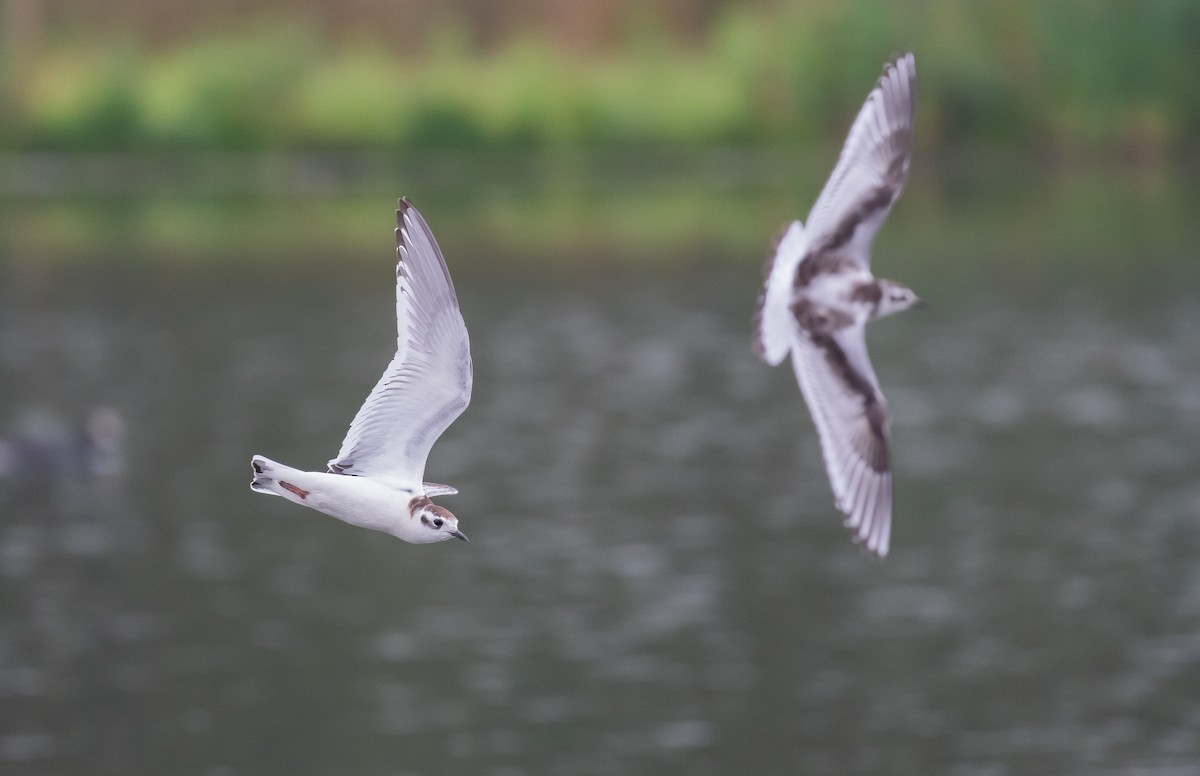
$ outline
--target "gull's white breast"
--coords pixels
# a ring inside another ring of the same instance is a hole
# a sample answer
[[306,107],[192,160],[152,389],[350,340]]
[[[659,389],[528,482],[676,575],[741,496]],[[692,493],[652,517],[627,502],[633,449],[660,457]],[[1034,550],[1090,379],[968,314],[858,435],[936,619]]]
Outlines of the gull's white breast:
[[851,313],[858,318],[862,305],[851,301],[851,295],[854,289],[863,283],[869,282],[874,279],[870,272],[859,270],[840,273],[823,273],[816,276],[802,292],[803,296],[812,302],[828,307]]

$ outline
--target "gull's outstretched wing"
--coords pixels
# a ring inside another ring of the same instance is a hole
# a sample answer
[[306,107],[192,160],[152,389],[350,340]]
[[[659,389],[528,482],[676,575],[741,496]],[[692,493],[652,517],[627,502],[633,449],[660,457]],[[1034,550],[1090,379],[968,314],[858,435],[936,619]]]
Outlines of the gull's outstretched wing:
[[397,212],[397,300],[398,348],[393,360],[353,420],[337,456],[329,462],[329,471],[338,474],[388,476],[420,483],[431,446],[468,405],[472,386],[472,369],[468,336],[447,266],[428,225],[406,197],[399,201]]
[[888,64],[876,87],[869,95],[851,128],[834,171],[810,212],[807,227],[811,237],[808,249],[818,256],[837,253],[869,269],[871,242],[904,185],[909,163],[916,90],[915,60],[909,52]]
[[784,227],[768,254],[764,282],[755,319],[755,352],[772,366],[782,362],[791,344],[794,326],[789,309],[796,289],[807,285],[819,272],[836,270],[847,260],[869,270],[871,242],[901,190],[906,177],[915,104],[915,61],[910,53],[888,64],[876,88],[871,92],[851,128],[835,169],[810,212],[807,226],[796,220]]
[[838,508],[847,515],[846,524],[855,530],[857,539],[866,543],[868,549],[882,556],[888,553],[892,510],[892,483],[888,439],[889,416],[885,401],[870,363],[865,344],[865,323],[860,323],[842,329],[833,334],[798,334],[792,346],[793,367],[802,393],[809,407],[819,434],[824,459]]

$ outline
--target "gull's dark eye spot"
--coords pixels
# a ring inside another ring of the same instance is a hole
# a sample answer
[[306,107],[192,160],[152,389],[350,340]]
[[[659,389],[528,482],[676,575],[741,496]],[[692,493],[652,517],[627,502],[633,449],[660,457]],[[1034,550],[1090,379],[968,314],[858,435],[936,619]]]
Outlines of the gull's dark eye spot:
[[440,518],[436,518],[432,521],[435,528],[442,528],[444,521]]

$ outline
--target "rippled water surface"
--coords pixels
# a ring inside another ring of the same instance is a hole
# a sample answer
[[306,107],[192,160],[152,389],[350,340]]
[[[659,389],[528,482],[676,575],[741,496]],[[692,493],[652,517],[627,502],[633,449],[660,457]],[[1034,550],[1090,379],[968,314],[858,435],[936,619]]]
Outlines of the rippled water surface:
[[[896,513],[892,556],[882,563],[852,544],[832,505],[815,435],[789,371],[759,364],[747,344],[758,275],[757,256],[706,255],[682,265],[640,267],[597,259],[549,271],[479,245],[443,239],[473,341],[475,401],[434,450],[426,476],[462,491],[444,499],[472,540],[417,548],[248,491],[249,456],[256,452],[312,469],[334,454],[351,416],[390,356],[393,332],[385,197],[378,260],[202,263],[128,262],[99,248],[89,262],[39,264],[12,245],[0,272],[0,427],[18,450],[22,435],[64,441],[92,407],[112,407],[125,422],[123,470],[96,474],[62,459],[0,482],[0,770],[34,774],[398,774],[1183,773],[1200,761],[1200,310],[1193,243],[1152,246],[1158,255],[1103,261],[1056,255],[1072,235],[1009,233],[977,213],[931,258],[918,256],[955,214],[918,205],[885,233],[876,270],[909,282],[933,304],[874,326],[871,351],[895,416]],[[988,236],[979,251],[1004,256],[996,241],[1015,240],[1012,262],[971,269],[970,228]],[[424,209],[439,234],[438,209]]]

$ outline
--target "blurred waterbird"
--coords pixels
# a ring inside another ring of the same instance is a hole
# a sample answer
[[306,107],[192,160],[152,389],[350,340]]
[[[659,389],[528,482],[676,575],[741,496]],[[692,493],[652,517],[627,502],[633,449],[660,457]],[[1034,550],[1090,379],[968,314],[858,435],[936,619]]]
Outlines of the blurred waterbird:
[[472,365],[467,332],[446,263],[426,222],[406,197],[398,201],[396,237],[398,259],[396,275],[398,346],[394,358],[354,418],[337,456],[328,462],[327,472],[306,472],[254,455],[252,491],[277,495],[358,526],[386,532],[410,543],[425,544],[455,538],[467,541],[451,511],[430,502],[431,497],[457,494],[456,488],[423,481],[427,457],[434,443],[469,404],[472,386]]
[[112,407],[100,406],[90,410],[84,423],[71,423],[49,407],[36,407],[18,417],[14,432],[6,439],[0,439],[0,477],[22,485],[42,487],[52,483],[75,483],[87,478],[98,479],[115,477],[123,471],[125,456],[125,424],[120,414]]
[[755,352],[768,363],[777,366],[790,351],[798,384],[814,419],[837,507],[846,514],[846,523],[869,549],[882,557],[888,553],[892,518],[892,479],[889,449],[889,412],[865,347],[866,323],[919,304],[916,294],[898,283],[874,277],[870,270],[870,249],[873,238],[902,190],[908,169],[915,102],[915,63],[911,52],[886,65],[883,74],[852,125],[837,164],[809,214],[807,225],[797,220],[784,227],[769,253],[756,319]]

